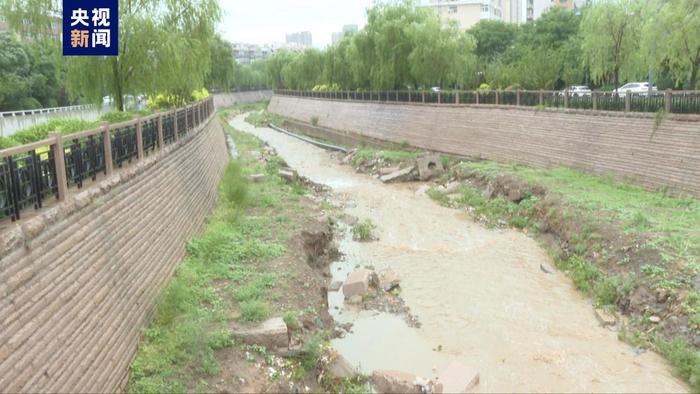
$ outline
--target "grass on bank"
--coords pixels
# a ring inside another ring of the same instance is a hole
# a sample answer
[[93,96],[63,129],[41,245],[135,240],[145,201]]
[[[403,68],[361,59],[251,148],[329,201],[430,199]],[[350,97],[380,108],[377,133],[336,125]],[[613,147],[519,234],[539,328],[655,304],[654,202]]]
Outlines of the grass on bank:
[[[304,311],[275,310],[273,288],[287,288],[295,273],[282,271],[270,265],[270,261],[284,254],[286,244],[299,229],[293,218],[303,212],[300,196],[307,191],[298,185],[288,185],[276,174],[281,163],[273,158],[265,163],[255,160],[248,151],[262,149],[262,142],[251,135],[236,131],[226,125],[227,131],[233,136],[241,157],[228,165],[220,184],[218,205],[208,219],[203,234],[187,244],[187,256],[180,264],[158,300],[154,317],[145,331],[136,356],[130,366],[129,392],[137,393],[190,392],[211,392],[203,378],[218,375],[222,370],[215,357],[216,350],[234,346],[243,352],[258,354],[272,367],[272,355],[262,346],[236,343],[229,328],[232,319],[241,324],[253,324],[279,312],[290,327],[301,327],[299,317]],[[323,347],[328,345],[328,332],[320,332],[306,346],[300,359],[288,361],[296,379],[303,380],[324,362]],[[334,379],[326,376],[321,382],[323,389],[334,392],[367,392],[366,378]],[[263,183],[248,183],[248,175],[266,173]],[[240,108],[233,108],[218,114],[223,119]]]
[[271,123],[276,125],[281,126],[284,119],[280,116],[265,110],[260,111],[252,112],[245,118],[245,121],[258,127],[265,127]]
[[[158,301],[154,319],[146,330],[137,355],[131,365],[130,392],[160,392],[207,391],[202,382],[197,382],[197,376],[216,375],[220,370],[213,351],[234,344],[227,323],[232,317],[242,322],[258,322],[268,317],[272,311],[267,298],[270,288],[280,282],[282,274],[266,269],[266,262],[285,253],[284,245],[294,232],[287,215],[294,205],[273,167],[269,166],[265,182],[259,184],[249,183],[246,178],[249,173],[266,170],[242,159],[229,163],[221,181],[219,203],[209,219],[202,235],[190,241],[187,246],[187,257],[180,265]],[[240,133],[235,139],[241,153],[259,146],[259,141]]]
[[[537,235],[548,220],[562,220],[582,224],[579,232],[567,239],[569,254],[554,253],[557,267],[569,275],[578,289],[591,296],[596,305],[614,309],[619,301],[630,294],[643,283],[651,288],[670,292],[671,296],[686,300],[681,302],[682,310],[676,312],[687,315],[694,335],[700,335],[700,293],[693,289],[693,282],[700,272],[700,201],[694,198],[670,196],[665,190],[651,191],[606,177],[597,177],[567,168],[541,169],[485,161],[475,162],[460,162],[451,169],[452,174],[476,174],[478,178],[492,180],[504,175],[516,178],[531,186],[542,187],[564,203],[558,206],[546,206],[536,194],[524,195],[522,201],[514,203],[502,196],[491,197],[473,183],[465,183],[460,187],[457,200],[452,200],[434,188],[428,194],[442,204],[471,207],[473,214],[492,224],[499,220]],[[700,392],[700,353],[682,337],[667,338],[643,315],[631,320],[632,325],[621,332],[620,338],[635,346],[653,347],[662,353],[672,365],[676,373],[688,381],[695,392]],[[611,223],[625,236],[645,243],[641,247],[657,251],[660,258],[637,267],[626,253],[621,259],[606,247],[618,234],[604,232]]]

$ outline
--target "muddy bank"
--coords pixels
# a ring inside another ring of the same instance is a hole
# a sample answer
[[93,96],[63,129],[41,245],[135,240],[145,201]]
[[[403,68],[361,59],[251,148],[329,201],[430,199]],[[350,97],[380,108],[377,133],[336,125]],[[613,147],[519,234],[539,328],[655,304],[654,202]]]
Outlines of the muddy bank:
[[554,264],[536,242],[520,232],[504,229],[487,229],[472,220],[469,214],[438,206],[426,196],[416,196],[419,184],[386,185],[332,159],[326,152],[265,128],[254,128],[238,117],[231,122],[235,128],[254,134],[274,146],[285,160],[302,175],[330,187],[343,212],[363,220],[369,218],[376,224],[379,241],[369,243],[341,242],[340,249],[350,266],[370,264],[379,269],[390,267],[400,273],[403,299],[422,324],[420,328],[409,327],[401,318],[392,318],[366,311],[343,311],[343,316],[354,320],[354,333],[333,343],[349,361],[370,373],[372,368],[397,369],[427,377],[432,376],[434,371],[453,361],[479,368],[481,378],[477,390],[486,392],[501,391],[607,391],[638,392],[687,391],[687,387],[672,375],[666,362],[653,352],[641,353],[617,340],[616,333],[600,326],[589,302],[576,291],[570,281],[560,272],[544,273],[540,267]]

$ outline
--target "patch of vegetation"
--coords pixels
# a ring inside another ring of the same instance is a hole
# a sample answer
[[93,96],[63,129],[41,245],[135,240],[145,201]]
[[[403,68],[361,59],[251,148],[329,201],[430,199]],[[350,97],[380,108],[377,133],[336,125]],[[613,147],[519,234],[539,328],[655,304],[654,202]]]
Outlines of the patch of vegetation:
[[40,124],[21,130],[9,137],[0,137],[0,149],[2,149],[38,141],[48,138],[50,132],[55,132],[65,134],[69,134],[97,127],[98,122],[91,122],[78,119],[52,119],[45,123]]
[[659,349],[671,364],[678,375],[689,382],[693,392],[700,392],[700,353],[680,338],[676,338],[670,341],[659,339],[656,342]]
[[149,110],[143,110],[141,111],[113,111],[105,113],[100,116],[100,121],[104,122],[113,123],[118,123],[131,120],[137,117],[149,116],[153,112]]
[[622,225],[629,233],[640,233],[651,238],[649,245],[661,252],[667,262],[681,265],[700,264],[700,201],[691,197],[674,197],[662,192],[649,191],[637,186],[617,181],[608,177],[598,177],[567,168],[541,169],[483,161],[479,162],[460,163],[462,170],[476,171],[488,177],[505,174],[516,176],[529,184],[540,185],[559,195],[577,211],[592,218],[601,217],[611,218]]
[[266,110],[255,112],[251,112],[245,119],[245,121],[258,127],[267,127],[270,123],[274,124],[278,126],[282,125],[284,119],[280,116],[270,112]]
[[373,231],[376,227],[369,218],[364,221],[356,223],[352,228],[353,239],[360,241],[369,241],[374,239]]
[[413,160],[419,156],[419,152],[415,152],[399,150],[380,150],[361,146],[353,157],[352,162],[353,166],[356,166],[375,159],[375,158],[383,160],[390,163],[399,163],[404,161]]
[[313,126],[317,126],[319,122],[319,120],[318,116],[312,116],[310,119],[311,123]]

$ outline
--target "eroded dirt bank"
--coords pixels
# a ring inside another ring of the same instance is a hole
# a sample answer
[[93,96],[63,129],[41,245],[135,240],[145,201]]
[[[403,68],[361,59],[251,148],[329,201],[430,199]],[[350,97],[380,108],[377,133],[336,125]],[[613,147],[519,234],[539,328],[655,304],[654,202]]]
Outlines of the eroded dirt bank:
[[341,243],[341,252],[358,264],[370,264],[377,268],[390,267],[401,274],[402,297],[422,324],[420,328],[409,328],[403,321],[365,314],[355,321],[354,334],[334,343],[347,359],[367,373],[374,368],[399,369],[425,376],[431,376],[431,370],[454,360],[478,369],[482,378],[477,390],[482,392],[515,391],[679,392],[688,390],[684,383],[673,377],[665,361],[651,351],[639,354],[616,338],[616,334],[600,326],[589,304],[562,273],[544,274],[539,265],[553,266],[550,259],[536,242],[521,233],[509,230],[488,230],[473,222],[466,213],[438,206],[426,196],[415,196],[416,184],[387,185],[331,160],[327,152],[267,128],[254,128],[240,116],[230,121],[233,127],[253,134],[270,144],[299,173],[315,182],[331,186],[338,200],[344,202],[345,212],[363,219],[370,218],[377,226],[378,243]]

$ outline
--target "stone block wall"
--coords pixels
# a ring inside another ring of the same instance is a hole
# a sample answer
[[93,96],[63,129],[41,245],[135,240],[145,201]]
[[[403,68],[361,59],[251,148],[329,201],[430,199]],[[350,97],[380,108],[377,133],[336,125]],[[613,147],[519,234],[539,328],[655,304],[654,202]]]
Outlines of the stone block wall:
[[700,195],[700,116],[667,115],[657,124],[656,114],[632,114],[569,110],[538,110],[533,108],[484,105],[444,105],[362,102],[315,99],[275,95],[270,102],[269,111],[298,121],[310,123],[313,116],[318,118],[318,126],[394,143],[406,142],[419,148],[469,157],[541,167],[565,166],[600,175],[612,175],[620,179],[630,180],[651,189],[666,187],[680,194]]
[[156,296],[185,254],[185,243],[200,230],[206,217],[215,205],[218,193],[218,183],[228,161],[228,154],[222,128],[218,120],[213,119],[206,126],[140,162],[68,198],[65,202],[44,210],[4,229],[0,235],[0,392],[113,392],[124,388],[128,373],[128,366],[135,353],[142,330],[152,312]]

